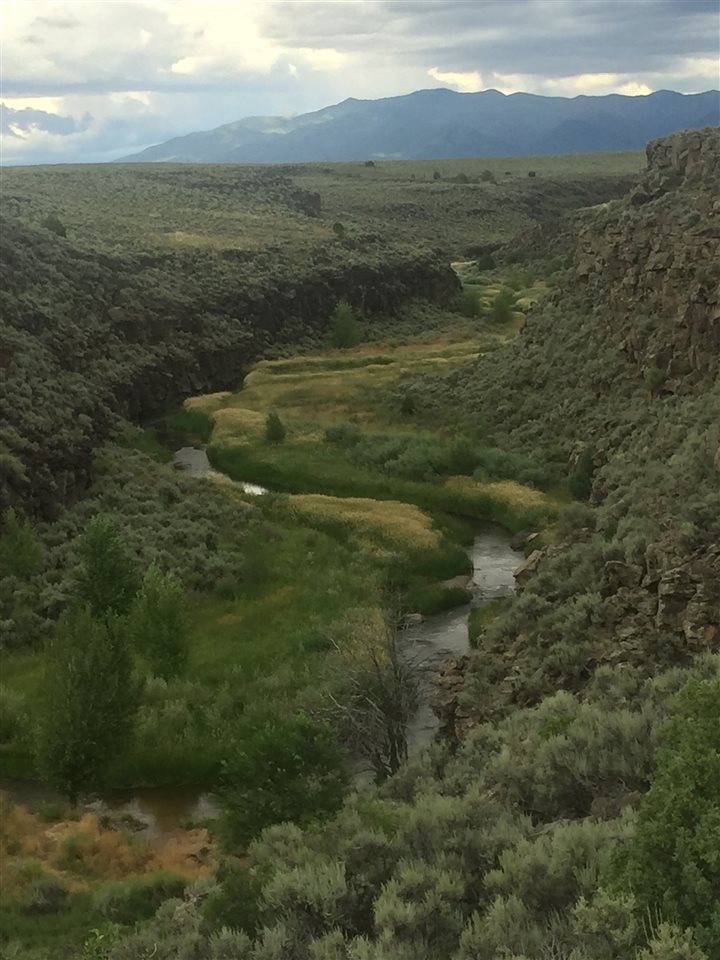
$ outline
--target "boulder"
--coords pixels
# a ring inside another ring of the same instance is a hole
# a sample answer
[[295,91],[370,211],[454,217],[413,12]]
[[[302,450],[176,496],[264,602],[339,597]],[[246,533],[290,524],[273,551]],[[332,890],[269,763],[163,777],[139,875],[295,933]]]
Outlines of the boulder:
[[545,550],[534,550],[513,572],[513,576],[518,585],[522,585],[532,578],[536,573],[540,563],[545,554]]

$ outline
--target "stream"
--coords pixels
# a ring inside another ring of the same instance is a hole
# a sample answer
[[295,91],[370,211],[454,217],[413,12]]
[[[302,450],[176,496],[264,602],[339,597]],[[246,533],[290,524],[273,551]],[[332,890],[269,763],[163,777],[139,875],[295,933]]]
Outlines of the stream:
[[[471,607],[512,593],[515,585],[512,573],[523,559],[523,554],[511,548],[509,534],[499,525],[488,523],[480,526],[468,553],[473,562],[473,573],[466,587],[473,595],[472,603],[432,616],[401,631],[401,653],[423,664],[418,710],[407,728],[408,752],[415,753],[433,738],[440,724],[431,706],[440,664],[448,657],[458,656],[468,651],[467,621]],[[140,834],[152,839],[177,831],[190,821],[195,822],[216,817],[218,809],[212,796],[199,787],[184,786],[142,787],[111,791],[84,806],[93,813],[133,818]],[[63,803],[63,797],[48,785],[34,781],[0,780],[0,789],[14,801],[32,811],[49,804]],[[175,468],[197,478],[220,476],[212,467],[203,448],[183,447],[175,452],[173,462]],[[252,483],[236,482],[249,495],[263,495],[268,489]]]

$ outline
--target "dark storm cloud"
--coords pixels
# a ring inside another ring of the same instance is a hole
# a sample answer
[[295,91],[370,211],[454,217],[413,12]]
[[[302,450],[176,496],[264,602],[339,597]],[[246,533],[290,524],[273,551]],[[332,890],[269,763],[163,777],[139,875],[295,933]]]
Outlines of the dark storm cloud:
[[456,71],[481,69],[506,74],[536,74],[552,77],[594,72],[641,73],[658,70],[678,57],[718,55],[719,12],[716,0],[636,0],[626,3],[613,0],[467,0],[404,0],[377,0],[364,4],[309,2],[297,4],[268,4],[264,21],[265,32],[280,42],[290,42],[300,36],[311,46],[331,46],[369,54],[392,45],[400,58],[420,64]]

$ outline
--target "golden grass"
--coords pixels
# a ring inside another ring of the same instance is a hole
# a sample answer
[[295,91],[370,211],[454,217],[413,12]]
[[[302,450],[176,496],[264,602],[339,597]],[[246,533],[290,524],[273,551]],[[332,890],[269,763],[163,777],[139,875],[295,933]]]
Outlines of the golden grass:
[[260,437],[264,432],[266,416],[262,412],[242,407],[224,407],[220,409],[216,409],[212,416],[214,427],[212,436],[214,441],[221,441],[225,443],[239,442]]
[[398,501],[363,498],[341,498],[318,494],[302,494],[289,497],[288,504],[291,512],[312,523],[342,525],[364,546],[374,552],[386,550],[418,552],[440,547],[441,535],[428,515],[415,505]]
[[221,407],[232,395],[230,391],[224,391],[213,393],[200,395],[189,398],[185,400],[183,405],[187,410],[200,412],[207,415],[211,415]]
[[27,810],[12,803],[5,795],[0,793],[0,871],[4,896],[14,899],[23,897],[32,884],[41,876],[51,876],[59,879],[72,891],[87,889],[90,885],[140,875],[162,869],[193,879],[211,872],[216,866],[213,845],[205,829],[198,828],[146,840],[105,826],[95,814],[86,811],[76,819],[64,820],[48,825]]
[[465,476],[456,476],[447,478],[445,484],[446,488],[470,497],[475,496],[489,495],[516,508],[523,509],[546,506],[550,503],[548,496],[542,492],[510,480],[497,482],[484,483]]

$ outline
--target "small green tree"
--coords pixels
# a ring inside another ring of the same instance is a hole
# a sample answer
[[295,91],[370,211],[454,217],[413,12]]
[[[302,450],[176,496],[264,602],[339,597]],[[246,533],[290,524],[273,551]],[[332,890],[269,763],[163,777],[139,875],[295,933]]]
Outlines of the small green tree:
[[483,182],[496,183],[496,179],[495,175],[492,171],[488,169],[484,169],[481,174],[481,179]]
[[39,571],[42,565],[44,556],[43,548],[32,526],[28,521],[20,519],[13,508],[10,508],[4,516],[0,541],[0,576],[14,576],[22,579],[26,579]]
[[75,803],[81,790],[97,787],[103,784],[112,761],[126,748],[131,736],[138,691],[132,675],[132,663],[125,633],[119,621],[104,622],[94,619],[88,607],[70,609],[59,621],[56,633],[47,650],[41,714],[38,733],[38,758],[40,767],[46,777]]
[[332,814],[339,808],[346,789],[347,779],[339,749],[330,729],[307,718],[285,718],[278,716],[255,731],[241,742],[225,764],[224,774],[222,830],[228,849],[235,852],[244,851],[248,845],[266,826],[287,821],[306,822]]
[[586,447],[580,454],[574,468],[570,474],[568,484],[570,492],[576,499],[587,501],[591,495],[594,472],[594,452],[590,447]]
[[150,663],[155,674],[166,679],[181,673],[187,661],[188,633],[184,605],[183,589],[178,579],[171,574],[165,574],[155,564],[151,564],[145,575],[141,589],[134,602],[130,617],[131,633],[136,650]]
[[333,345],[339,348],[349,348],[359,343],[361,339],[361,331],[352,307],[347,301],[339,301],[333,312],[331,322],[331,337]]
[[511,322],[513,318],[513,314],[514,296],[512,291],[505,288],[496,295],[492,303],[491,314],[493,321],[499,324],[505,324]]
[[59,236],[63,237],[67,237],[67,229],[65,226],[56,214],[49,214],[42,222],[43,227]]
[[128,612],[139,587],[139,574],[137,565],[129,550],[116,521],[109,516],[95,516],[87,525],[79,540],[80,568],[76,583],[76,591],[80,600],[88,605],[93,615],[98,618],[115,615],[123,615]]
[[265,437],[268,442],[275,444],[282,443],[286,437],[286,429],[277,412],[271,410],[267,416],[265,426]]
[[718,957],[717,947],[720,943],[720,912],[718,908],[718,880],[720,876],[720,679],[711,681],[692,681],[685,686],[676,699],[674,715],[663,730],[662,741],[656,755],[656,770],[651,786],[640,807],[636,832],[629,846],[623,871],[625,883],[635,896],[641,909],[660,912],[665,919],[685,928],[693,928],[700,945],[711,950],[711,957]]

